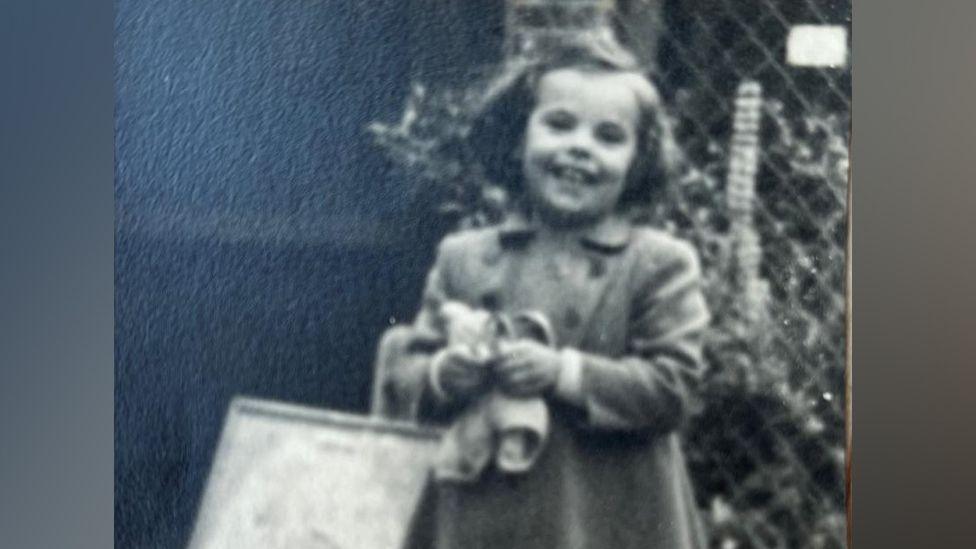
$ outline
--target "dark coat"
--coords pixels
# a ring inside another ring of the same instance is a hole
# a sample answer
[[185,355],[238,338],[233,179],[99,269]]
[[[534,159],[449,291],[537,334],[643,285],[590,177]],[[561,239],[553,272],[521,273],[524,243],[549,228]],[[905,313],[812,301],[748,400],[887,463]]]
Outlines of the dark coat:
[[424,307],[412,327],[385,341],[399,340],[396,360],[378,364],[377,410],[384,415],[447,424],[457,411],[434,405],[427,382],[428,357],[439,345],[432,318],[438,304],[448,299],[502,311],[539,310],[551,319],[560,347],[572,347],[583,353],[580,399],[574,404],[547,396],[552,416],[552,436],[534,468],[524,475],[506,477],[492,471],[474,484],[430,484],[413,526],[412,546],[446,548],[592,548],[704,548],[706,544],[676,431],[688,412],[702,368],[701,339],[708,322],[696,253],[690,246],[663,233],[612,218],[568,243],[553,243],[519,217],[499,227],[460,232],[443,240],[425,290]]

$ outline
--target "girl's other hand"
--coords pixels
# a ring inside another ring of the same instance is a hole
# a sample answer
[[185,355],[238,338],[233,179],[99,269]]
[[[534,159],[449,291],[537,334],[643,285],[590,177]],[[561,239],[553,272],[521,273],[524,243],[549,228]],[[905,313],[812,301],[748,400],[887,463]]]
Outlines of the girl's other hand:
[[477,356],[473,350],[467,345],[454,345],[446,348],[437,355],[432,366],[432,382],[435,392],[441,392],[442,396],[452,400],[459,400],[471,398],[484,389],[488,379],[488,359]]
[[557,350],[529,339],[521,339],[513,341],[499,341],[499,354],[496,370],[497,379],[502,390],[513,396],[534,396],[546,393],[554,388],[558,380],[562,367],[562,357]]

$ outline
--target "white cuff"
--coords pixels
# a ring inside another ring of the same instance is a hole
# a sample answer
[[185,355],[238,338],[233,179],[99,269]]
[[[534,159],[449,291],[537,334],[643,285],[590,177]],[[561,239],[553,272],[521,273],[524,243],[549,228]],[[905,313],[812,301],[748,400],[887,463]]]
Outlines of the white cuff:
[[439,350],[432,358],[428,370],[428,383],[437,400],[443,403],[451,400],[450,396],[446,393],[440,383],[440,371],[447,357],[447,348]]
[[579,405],[583,405],[582,384],[582,378],[583,358],[580,352],[571,348],[565,348],[560,352],[562,359],[562,368],[559,375],[555,389],[555,394],[560,398],[567,402]]

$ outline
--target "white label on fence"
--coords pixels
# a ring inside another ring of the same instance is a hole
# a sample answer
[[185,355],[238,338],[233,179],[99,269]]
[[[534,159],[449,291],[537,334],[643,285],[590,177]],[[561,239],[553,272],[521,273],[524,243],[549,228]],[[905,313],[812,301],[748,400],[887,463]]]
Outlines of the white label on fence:
[[843,26],[813,25],[796,25],[791,28],[787,42],[787,61],[790,65],[813,67],[841,67],[846,66],[848,53],[847,42],[847,29]]

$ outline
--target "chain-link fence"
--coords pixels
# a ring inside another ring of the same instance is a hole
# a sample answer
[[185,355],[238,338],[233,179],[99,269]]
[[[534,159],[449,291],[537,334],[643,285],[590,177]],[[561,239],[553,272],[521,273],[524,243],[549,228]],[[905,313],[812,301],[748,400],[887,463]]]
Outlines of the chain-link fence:
[[[837,25],[849,32],[850,2],[825,0],[677,0],[665,2],[657,57],[660,82],[678,119],[678,137],[692,164],[706,176],[677,191],[676,207],[668,219],[701,245],[717,241],[726,248],[702,254],[717,259],[716,304],[720,309],[711,349],[714,371],[707,387],[706,408],[690,430],[690,455],[700,497],[707,506],[716,544],[723,547],[843,547],[846,539],[844,504],[845,380],[845,252],[847,233],[848,140],[850,123],[850,72],[845,68],[793,67],[786,63],[788,35],[795,25]],[[735,206],[744,191],[749,202],[747,209]],[[750,119],[750,98],[755,98],[756,122]]]
[[[845,255],[851,84],[849,68],[797,67],[787,63],[787,40],[796,25],[830,25],[850,36],[850,0],[510,0],[505,53],[516,56],[571,36],[612,28],[619,40],[643,57],[661,89],[674,120],[676,136],[688,160],[684,175],[667,189],[668,197],[648,206],[650,221],[696,243],[702,257],[714,323],[706,349],[710,367],[699,414],[687,428],[687,449],[699,499],[710,526],[715,548],[829,548],[846,546],[845,483]],[[399,125],[374,125],[378,143],[437,195],[446,210],[476,219],[491,200],[493,187],[470,170],[455,144],[466,128],[465,105],[473,104],[479,88],[432,91],[417,85]]]

